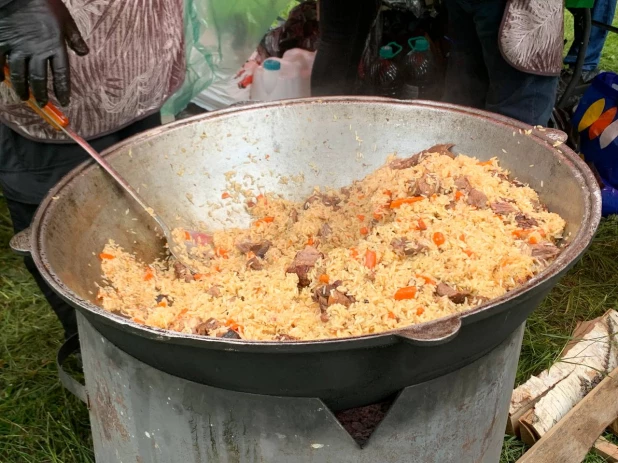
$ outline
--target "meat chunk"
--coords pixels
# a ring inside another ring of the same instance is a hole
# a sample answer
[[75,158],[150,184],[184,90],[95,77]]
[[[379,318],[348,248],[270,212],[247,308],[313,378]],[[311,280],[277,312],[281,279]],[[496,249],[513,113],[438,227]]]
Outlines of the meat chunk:
[[525,184],[520,181],[516,179],[511,179],[510,182],[513,186],[518,187],[518,188],[525,187]]
[[438,178],[435,174],[425,173],[415,182],[408,189],[409,193],[414,196],[422,195],[428,197],[439,192],[440,190],[440,183]]
[[168,295],[164,294],[158,294],[155,299],[157,304],[159,304],[164,301],[167,303],[167,306],[172,307],[174,302]]
[[261,270],[265,267],[263,263],[258,257],[254,256],[247,261],[246,266],[248,269],[255,270]]
[[290,266],[286,269],[286,273],[296,273],[299,279],[299,287],[303,288],[309,286],[310,282],[307,276],[308,273],[315,264],[323,255],[313,246],[308,246],[303,250],[298,252]]
[[468,178],[465,176],[458,176],[458,177],[454,179],[454,183],[457,189],[463,191],[463,192],[467,192],[472,189],[472,187],[470,183]]
[[194,334],[205,336],[209,335],[213,331],[222,326],[217,320],[213,318],[209,318],[209,319],[202,323],[196,326],[194,330]]
[[518,226],[522,229],[530,229],[538,226],[538,221],[531,217],[527,216],[528,215],[521,213],[523,214],[517,214],[515,217]]
[[246,241],[246,242],[237,243],[236,248],[242,253],[246,254],[252,252],[257,256],[263,259],[270,248],[273,244],[268,240],[263,240],[255,243]]
[[425,157],[430,154],[437,153],[448,156],[454,159],[455,155],[450,150],[455,144],[438,144],[440,145],[435,145],[428,149],[422,151],[407,158],[393,160],[390,164],[391,169],[396,170],[401,170],[413,167],[419,164],[423,159]]
[[488,198],[484,193],[479,190],[472,188],[469,192],[466,200],[469,205],[474,206],[478,208],[484,208],[487,206]]
[[312,299],[319,304],[320,310],[322,315],[321,317],[322,321],[328,321],[328,316],[326,310],[329,307],[335,304],[340,304],[346,307],[350,307],[356,300],[352,295],[346,294],[339,290],[338,289],[342,283],[339,279],[331,284],[328,284],[319,286],[313,290]]
[[552,243],[543,243],[539,244],[530,245],[532,257],[538,260],[543,261],[548,261],[553,259],[560,254],[560,249]]
[[391,243],[391,245],[397,254],[404,256],[413,256],[429,248],[425,245],[424,244],[414,240],[408,240],[405,238],[395,238]]
[[184,279],[187,283],[192,281],[195,279],[194,278],[189,269],[179,262],[175,262],[173,266],[174,270],[174,274],[176,279],[180,280]]
[[221,338],[228,339],[241,339],[241,336],[235,331],[231,329],[229,329],[226,333],[220,336]]
[[220,287],[217,285],[212,285],[206,293],[214,297],[220,297],[221,295]]
[[507,202],[502,201],[498,202],[494,202],[490,204],[490,206],[494,213],[498,215],[506,215],[511,214],[517,212],[517,209],[511,204]]
[[292,223],[297,223],[299,219],[299,215],[297,210],[296,209],[292,209],[289,215],[290,219],[291,219]]
[[471,293],[463,291],[459,291],[446,284],[441,282],[437,285],[436,290],[437,295],[441,297],[447,296],[453,303],[457,304],[461,304],[465,302],[466,298],[470,297]]
[[320,229],[317,235],[323,238],[328,238],[332,233],[332,229],[328,223],[324,223]]
[[546,212],[547,210],[547,208],[541,203],[537,200],[531,200],[531,203],[533,207],[535,212]]
[[336,208],[341,201],[341,199],[336,196],[330,196],[325,194],[319,193],[315,193],[308,198],[304,204],[303,208],[306,210],[315,202],[320,201],[324,206]]

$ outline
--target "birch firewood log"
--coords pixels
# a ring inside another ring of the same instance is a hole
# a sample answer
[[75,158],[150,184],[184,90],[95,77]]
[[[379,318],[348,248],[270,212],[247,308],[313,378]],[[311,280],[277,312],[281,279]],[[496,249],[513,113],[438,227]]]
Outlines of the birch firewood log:
[[546,433],[610,372],[618,365],[618,312],[611,310],[601,317],[592,321],[581,323],[575,331],[573,341],[566,347],[560,360],[537,376],[532,377],[513,392],[506,432],[517,435],[530,445]]

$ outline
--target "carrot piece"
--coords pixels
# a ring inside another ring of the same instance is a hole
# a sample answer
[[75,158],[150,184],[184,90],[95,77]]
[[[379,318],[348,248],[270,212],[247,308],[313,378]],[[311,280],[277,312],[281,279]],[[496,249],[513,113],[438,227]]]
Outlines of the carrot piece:
[[375,252],[370,250],[367,250],[365,254],[365,266],[370,269],[371,269],[375,268],[377,261],[377,256]]
[[265,217],[256,221],[255,224],[256,226],[260,225],[264,223],[273,223],[275,218],[268,216],[270,217]]
[[229,258],[227,250],[219,247],[218,246],[215,250],[215,254],[220,257],[227,259]]
[[354,248],[352,248],[350,249],[351,255],[351,257],[355,259],[358,257],[358,250]]
[[113,255],[105,253],[100,253],[102,254],[99,254],[100,259],[105,260],[112,260],[116,257]]
[[240,331],[238,330],[242,327],[239,324],[232,319],[230,319],[225,322],[225,326],[234,331]]
[[365,216],[360,214],[358,216],[357,214],[357,219],[358,217],[359,221],[363,222],[365,220]]
[[194,276],[194,280],[198,280],[197,281],[205,279],[208,275],[206,274],[196,273]]
[[361,235],[368,235],[369,233],[369,231],[367,227],[362,227],[360,230]]
[[373,218],[378,221],[379,221],[383,219],[383,214],[376,212],[373,213]]
[[464,253],[468,255],[468,257],[472,257],[474,255],[473,251],[469,250],[471,249],[468,249],[464,250]]
[[183,308],[176,316],[177,319],[184,315],[188,312],[188,309],[187,308]]
[[312,246],[314,244],[314,240],[312,236],[309,236],[306,243],[307,246]]
[[420,196],[416,196],[414,197],[402,198],[398,198],[391,201],[390,206],[391,209],[395,209],[399,208],[404,204],[412,204],[420,201],[424,199],[424,197]]
[[330,279],[329,280],[329,276],[326,274],[322,274],[321,276],[320,274],[319,280],[321,283],[328,284]]
[[398,301],[405,300],[413,299],[416,295],[418,289],[414,286],[407,286],[409,287],[405,287],[398,289],[394,296],[394,299]]
[[223,192],[221,196],[222,199],[226,199],[231,197],[231,195],[227,192]]
[[517,229],[512,232],[513,235],[520,239],[527,237],[529,234],[533,233],[533,230],[527,229]]
[[435,285],[437,284],[436,281],[426,276],[417,274],[416,277],[421,279],[424,280],[425,283],[431,285]]
[[446,240],[443,234],[439,232],[437,232],[433,234],[433,242],[438,246],[440,246],[444,244]]
[[421,217],[418,221],[418,230],[422,231],[427,230],[427,226],[425,222],[424,222],[422,218]]
[[143,318],[138,317],[134,317],[133,319],[132,317],[132,321],[139,324],[145,324],[145,320],[141,319]]
[[392,196],[392,194],[393,194],[391,190],[386,189],[386,190],[383,191],[383,194],[388,196]]
[[464,195],[464,193],[460,191],[457,191],[455,194],[455,198],[458,202]]
[[187,231],[184,232],[185,241],[191,241],[191,236],[189,232]]
[[391,311],[388,311],[388,318],[391,319],[395,319],[397,318],[395,314]]
[[149,268],[146,272],[144,279],[145,281],[149,281],[153,279],[154,277],[154,273],[153,275],[152,269]]
[[478,165],[483,166],[488,166],[493,165],[493,161],[491,160],[487,160],[489,161],[478,162]]
[[418,307],[416,311],[416,315],[419,316],[423,315],[423,314],[425,310],[423,307]]
[[535,236],[530,236],[529,240],[529,244],[535,245],[533,244],[538,244],[539,241],[538,240]]
[[164,300],[163,300],[157,304],[160,307],[167,307],[167,302]]
[[267,199],[266,198],[263,194],[259,194],[256,198],[257,202],[263,201],[266,206],[268,203]]
[[466,241],[465,235],[462,233],[459,237],[460,240],[464,242]]

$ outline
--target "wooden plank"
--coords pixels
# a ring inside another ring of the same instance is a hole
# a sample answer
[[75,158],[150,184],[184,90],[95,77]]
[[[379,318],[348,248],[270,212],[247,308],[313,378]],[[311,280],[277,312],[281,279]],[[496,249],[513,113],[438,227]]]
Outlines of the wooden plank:
[[600,456],[610,463],[618,463],[618,446],[610,442],[603,437],[599,437],[593,446],[592,451],[596,454]]
[[618,368],[615,368],[607,377],[573,408],[534,445],[523,457],[519,459],[517,463],[549,463],[553,462],[568,463],[580,463],[607,426],[618,418]]

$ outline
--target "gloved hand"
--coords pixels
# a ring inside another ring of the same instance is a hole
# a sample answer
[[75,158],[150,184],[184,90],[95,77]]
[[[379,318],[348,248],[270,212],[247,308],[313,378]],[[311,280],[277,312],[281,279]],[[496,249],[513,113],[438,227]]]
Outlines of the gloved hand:
[[29,96],[29,84],[36,99],[41,106],[48,102],[47,87],[48,61],[52,68],[55,95],[62,106],[68,105],[70,97],[70,69],[66,44],[80,56],[87,54],[89,50],[69,12],[61,0],[14,0],[0,9],[0,81],[4,80],[4,64],[8,58],[11,83],[18,96],[23,100],[27,100]]

